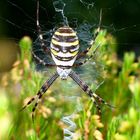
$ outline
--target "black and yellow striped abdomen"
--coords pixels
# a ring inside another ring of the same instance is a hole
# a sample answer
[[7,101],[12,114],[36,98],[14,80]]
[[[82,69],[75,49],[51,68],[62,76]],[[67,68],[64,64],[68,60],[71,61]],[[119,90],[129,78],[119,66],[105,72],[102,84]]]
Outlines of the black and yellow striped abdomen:
[[71,28],[67,26],[63,26],[65,27],[62,27],[56,30],[56,31],[52,37],[51,44],[51,54],[53,59],[56,64],[57,65],[61,67],[66,68],[72,66],[76,59],[79,49],[79,41],[75,31]]

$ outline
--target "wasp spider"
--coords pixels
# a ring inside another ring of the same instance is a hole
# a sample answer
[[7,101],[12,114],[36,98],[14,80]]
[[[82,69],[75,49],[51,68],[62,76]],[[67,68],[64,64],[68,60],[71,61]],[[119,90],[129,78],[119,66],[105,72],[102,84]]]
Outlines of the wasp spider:
[[[101,111],[99,104],[98,106],[98,103],[102,103],[111,107],[113,107],[105,101],[90,89],[88,85],[83,81],[80,78],[72,69],[73,67],[77,67],[86,63],[89,58],[84,60],[83,62],[78,62],[77,60],[81,58],[84,55],[86,55],[92,46],[94,42],[94,40],[87,49],[82,52],[79,52],[80,44],[79,46],[79,41],[78,37],[76,33],[72,28],[68,26],[64,26],[57,29],[54,33],[51,39],[50,47],[46,47],[47,44],[45,38],[44,40],[43,36],[39,22],[39,0],[37,0],[37,29],[39,36],[39,47],[42,49],[44,49],[45,54],[51,57],[51,59],[55,62],[53,63],[47,62],[42,59],[32,51],[32,54],[34,58],[35,59],[41,64],[47,67],[56,67],[56,71],[42,86],[36,95],[32,98],[29,101],[22,109],[24,109],[29,105],[35,100],[36,100],[35,104],[32,110],[32,118],[34,115],[34,113],[39,101],[42,97],[43,95],[58,77],[59,77],[63,80],[65,80],[69,77],[68,76],[72,78],[81,88],[84,92],[88,95],[95,105],[100,115]],[[97,36],[96,34],[95,37]]]

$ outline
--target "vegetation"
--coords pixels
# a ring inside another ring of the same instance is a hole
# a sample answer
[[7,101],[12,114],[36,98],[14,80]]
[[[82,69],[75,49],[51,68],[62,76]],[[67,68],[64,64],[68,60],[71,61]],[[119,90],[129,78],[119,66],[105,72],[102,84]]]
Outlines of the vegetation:
[[[34,123],[32,120],[31,113],[33,104],[23,111],[19,111],[22,107],[31,97],[35,95],[45,80],[49,77],[47,72],[42,72],[42,73],[34,71],[34,65],[32,61],[30,51],[31,45],[31,41],[28,37],[24,37],[20,42],[21,52],[20,56],[18,56],[18,60],[13,64],[13,68],[7,73],[2,76],[0,84],[0,125],[1,123],[0,132],[0,140],[5,140],[59,140],[63,139],[63,128],[68,127],[60,119],[68,113],[72,113],[75,109],[76,104],[80,104],[79,103],[76,98],[72,101],[65,100],[62,95],[72,93],[73,95],[79,92],[82,92],[78,86],[73,87],[74,83],[68,78],[68,82],[62,81],[59,78],[52,86],[43,97],[42,101],[37,109]],[[80,101],[83,105],[82,110],[76,112],[74,118],[73,118],[77,125],[75,132],[74,139],[85,140],[139,140],[140,138],[140,68],[140,60],[135,58],[135,54],[132,52],[126,52],[124,55],[123,60],[119,60],[116,53],[116,40],[109,34],[104,30],[100,32],[95,44],[101,42],[103,47],[98,48],[96,53],[98,60],[103,62],[105,66],[103,73],[102,73],[106,80],[95,92],[111,104],[115,106],[114,110],[104,105],[101,105],[102,109],[102,116],[100,117],[96,114],[94,105],[86,97],[81,95],[82,102]],[[89,54],[93,51],[93,49]]]

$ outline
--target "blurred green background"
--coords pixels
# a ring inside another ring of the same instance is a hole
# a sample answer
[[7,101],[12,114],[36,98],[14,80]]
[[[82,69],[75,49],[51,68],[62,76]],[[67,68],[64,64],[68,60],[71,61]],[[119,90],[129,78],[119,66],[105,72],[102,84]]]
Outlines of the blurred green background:
[[[106,1],[80,0],[64,0],[65,5],[64,12],[71,26],[77,26],[85,21],[94,26],[95,30],[98,28],[100,19],[100,12],[102,8],[102,16],[101,29],[98,39],[96,40],[97,44],[102,42],[102,45],[98,51],[97,62],[102,62],[104,65],[104,70],[101,74],[106,80],[99,88],[96,93],[112,104],[116,106],[116,108],[112,110],[106,106],[102,106],[103,113],[101,118],[96,115],[94,107],[90,101],[86,97],[82,97],[83,110],[76,114],[75,121],[77,125],[77,129],[75,131],[75,139],[86,140],[138,140],[140,139],[140,56],[140,7],[140,0],[110,0]],[[66,127],[60,120],[64,112],[71,112],[74,110],[73,103],[70,105],[60,97],[59,101],[54,95],[59,94],[69,94],[69,91],[72,91],[71,86],[73,90],[72,94],[82,92],[71,80],[65,83],[59,79],[43,98],[43,104],[41,104],[36,112],[34,125],[31,118],[31,112],[32,106],[20,113],[19,110],[27,100],[35,94],[46,79],[48,79],[48,75],[43,72],[39,73],[33,69],[34,65],[31,58],[30,50],[32,42],[37,38],[36,25],[36,5],[35,0],[28,1],[26,0],[1,0],[0,3],[0,122],[1,126],[0,131],[0,140],[26,140],[24,139],[33,140],[59,140],[63,139],[63,134],[62,129]],[[63,20],[60,13],[56,12],[52,0],[40,0],[40,23],[43,31],[47,31],[54,28],[57,25]],[[92,84],[91,87],[93,89]]]

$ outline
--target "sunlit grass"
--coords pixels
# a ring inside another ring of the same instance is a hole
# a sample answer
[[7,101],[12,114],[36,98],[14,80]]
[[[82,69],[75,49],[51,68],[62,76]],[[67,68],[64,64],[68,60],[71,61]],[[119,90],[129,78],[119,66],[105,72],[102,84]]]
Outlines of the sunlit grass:
[[[32,63],[30,51],[31,47],[31,40],[27,37],[22,39],[20,43],[21,48],[21,54],[18,58],[18,60],[13,64],[13,68],[9,72],[4,74],[1,79],[0,94],[0,139],[5,140],[63,140],[63,133],[62,129],[66,127],[60,119],[65,113],[69,112],[73,112],[75,105],[79,101],[73,102],[75,103],[66,101],[61,97],[61,93],[67,92],[65,93],[72,92],[67,90],[66,82],[61,82],[59,78],[52,87],[48,90],[39,106],[35,116],[35,122],[32,121],[31,116],[32,105],[24,111],[19,111],[22,107],[31,97],[35,95],[43,83],[48,78],[47,74],[35,72],[34,69],[34,64]],[[79,112],[75,113],[75,118],[74,119],[77,124],[77,126],[74,139],[87,140],[139,140],[140,138],[140,69],[140,62],[135,60],[135,55],[133,52],[129,53],[125,53],[123,60],[118,60],[115,50],[115,46],[110,44],[116,44],[116,40],[110,35],[107,35],[107,31],[102,31],[99,36],[97,40],[102,40],[103,44],[103,48],[100,50],[96,50],[99,51],[96,55],[102,51],[101,59],[105,65],[104,77],[106,77],[106,81],[100,87],[96,92],[98,94],[111,104],[116,107],[112,109],[102,105],[102,116],[100,117],[95,113],[94,106],[91,102],[86,99],[82,101],[83,105],[82,110]],[[56,98],[56,94],[60,94],[60,98]],[[62,84],[64,89],[61,89]]]

